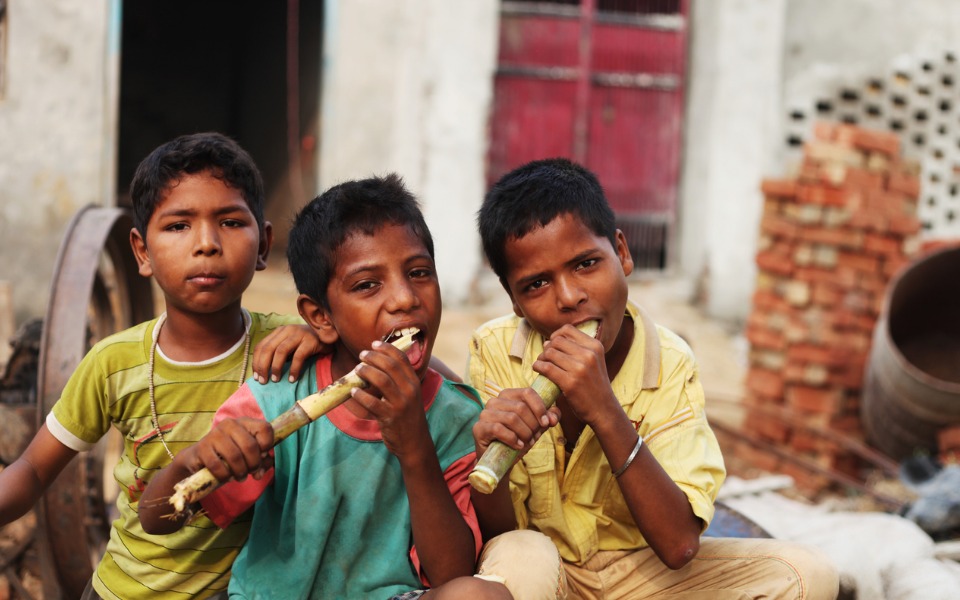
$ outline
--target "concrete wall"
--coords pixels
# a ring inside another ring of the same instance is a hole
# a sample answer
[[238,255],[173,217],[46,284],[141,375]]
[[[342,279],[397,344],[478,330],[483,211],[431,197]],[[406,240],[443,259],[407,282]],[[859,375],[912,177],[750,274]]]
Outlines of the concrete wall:
[[4,89],[0,103],[0,279],[13,283],[13,300],[17,321],[44,315],[55,257],[67,222],[79,208],[89,203],[106,204],[113,203],[117,46],[119,27],[119,0],[46,0],[42,2],[7,2],[7,39]]
[[737,321],[747,316],[756,273],[754,258],[757,227],[762,205],[759,183],[763,176],[776,170],[779,133],[781,62],[784,25],[784,0],[695,0],[692,4],[690,26],[691,34],[680,207],[679,271],[702,282],[704,308],[712,316]]
[[320,187],[324,189],[341,181],[394,171],[402,175],[411,190],[420,198],[436,244],[438,270],[446,303],[460,303],[469,300],[470,289],[482,264],[474,217],[485,191],[484,170],[487,141],[487,119],[491,100],[498,39],[498,2],[494,0],[401,0],[383,3],[379,0],[327,0],[321,111]]

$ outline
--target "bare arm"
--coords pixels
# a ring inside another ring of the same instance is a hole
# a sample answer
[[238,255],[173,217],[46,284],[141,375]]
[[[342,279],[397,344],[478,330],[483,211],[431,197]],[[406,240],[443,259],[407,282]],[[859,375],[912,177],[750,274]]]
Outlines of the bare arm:
[[[613,471],[617,471],[629,457],[638,439],[636,431],[613,393],[606,370],[602,344],[567,325],[554,333],[544,347],[544,352],[534,365],[534,369],[548,377],[565,392],[560,404],[574,411],[578,418],[592,428]],[[701,523],[694,513],[687,497],[669,476],[646,446],[642,445],[631,464],[617,480],[638,529],[664,564],[673,569],[681,568],[695,556],[699,549]]]
[[[498,396],[489,399],[473,429],[478,459],[482,456],[493,441],[499,441],[518,451],[517,461],[533,446],[545,430],[557,424],[559,420],[559,409],[553,407],[548,410],[539,395],[531,388],[503,389]],[[517,528],[517,522],[509,489],[508,472],[494,491],[488,495],[472,490],[473,501],[485,540]]]
[[360,354],[363,362],[358,371],[359,375],[382,394],[382,400],[365,390],[354,389],[353,399],[377,418],[386,447],[399,459],[410,508],[414,543],[424,571],[428,574],[432,585],[437,586],[454,578],[473,574],[476,559],[473,535],[456,505],[444,478],[428,428],[421,398],[421,382],[401,352],[389,344],[375,342],[373,350]]
[[48,487],[77,453],[63,444],[53,436],[44,424],[20,457],[0,473],[0,527],[22,516],[34,506]]
[[268,422],[250,418],[224,420],[198,442],[178,453],[172,462],[155,475],[144,490],[139,503],[138,512],[144,531],[153,534],[167,534],[181,529],[187,519],[187,514],[178,519],[170,518],[174,511],[168,502],[176,484],[200,469],[207,468],[219,481],[242,480],[250,473],[258,478],[273,462],[268,452],[273,443],[273,429]]

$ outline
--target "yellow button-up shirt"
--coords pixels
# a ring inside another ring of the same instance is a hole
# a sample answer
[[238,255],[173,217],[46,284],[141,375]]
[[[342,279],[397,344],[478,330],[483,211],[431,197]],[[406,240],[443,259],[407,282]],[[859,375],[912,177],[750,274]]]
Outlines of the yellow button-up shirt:
[[[661,466],[687,496],[694,512],[707,527],[714,514],[713,504],[726,473],[718,442],[705,417],[704,396],[692,350],[678,335],[653,323],[635,304],[628,302],[626,313],[635,326],[634,342],[612,385],[616,397]],[[579,565],[601,550],[631,550],[648,546],[635,523],[596,436],[590,427],[585,428],[567,462],[562,429],[558,426],[548,430],[511,471],[509,484],[519,527],[536,529],[553,538],[564,560]],[[530,366],[543,351],[543,339],[523,320],[511,314],[488,322],[477,329],[472,336],[468,366],[468,382],[479,391],[484,403],[503,389],[528,387],[537,375]]]

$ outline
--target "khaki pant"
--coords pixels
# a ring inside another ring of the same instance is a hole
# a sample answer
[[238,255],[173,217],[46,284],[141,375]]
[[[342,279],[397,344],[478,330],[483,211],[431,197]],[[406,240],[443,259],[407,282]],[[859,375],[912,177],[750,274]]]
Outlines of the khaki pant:
[[482,552],[478,576],[503,582],[518,600],[592,599],[616,599],[667,598],[687,600],[763,599],[806,600],[836,599],[839,589],[838,573],[826,557],[815,547],[780,540],[745,538],[702,538],[699,554],[680,570],[669,570],[649,548],[633,551],[602,551],[580,566],[562,562],[550,538],[530,530],[509,532],[491,540]]

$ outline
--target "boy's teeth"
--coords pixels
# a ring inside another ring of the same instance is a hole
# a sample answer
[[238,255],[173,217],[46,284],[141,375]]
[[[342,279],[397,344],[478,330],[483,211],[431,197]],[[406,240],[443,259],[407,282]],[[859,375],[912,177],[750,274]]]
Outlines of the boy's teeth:
[[411,336],[415,335],[419,333],[419,329],[415,327],[409,327],[396,330],[388,336],[386,341],[391,342],[395,340],[408,335]]

